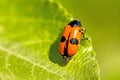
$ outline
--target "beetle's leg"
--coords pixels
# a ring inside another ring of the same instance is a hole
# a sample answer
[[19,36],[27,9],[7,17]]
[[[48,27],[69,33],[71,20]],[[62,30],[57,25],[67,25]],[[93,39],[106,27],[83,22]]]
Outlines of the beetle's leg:
[[63,56],[64,61],[67,63],[70,61],[71,57]]
[[85,35],[86,29],[84,28],[82,28],[82,39],[84,40],[88,40],[88,37],[85,37]]

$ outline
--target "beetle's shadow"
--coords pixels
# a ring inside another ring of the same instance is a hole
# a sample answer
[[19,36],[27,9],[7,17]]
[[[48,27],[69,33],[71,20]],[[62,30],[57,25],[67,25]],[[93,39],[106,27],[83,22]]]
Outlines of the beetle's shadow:
[[59,40],[59,36],[56,41],[51,45],[49,52],[49,59],[54,63],[56,63],[61,66],[65,66],[67,64],[63,59],[63,58],[60,54],[58,50]]

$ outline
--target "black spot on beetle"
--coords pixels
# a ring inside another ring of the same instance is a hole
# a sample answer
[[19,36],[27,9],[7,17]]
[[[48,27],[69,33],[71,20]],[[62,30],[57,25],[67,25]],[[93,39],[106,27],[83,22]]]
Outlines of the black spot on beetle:
[[67,39],[63,36],[62,36],[60,41],[63,42]]
[[79,31],[80,32],[81,32],[80,28]]
[[76,38],[72,38],[70,41],[71,44],[76,44],[77,45],[78,44],[78,40]]

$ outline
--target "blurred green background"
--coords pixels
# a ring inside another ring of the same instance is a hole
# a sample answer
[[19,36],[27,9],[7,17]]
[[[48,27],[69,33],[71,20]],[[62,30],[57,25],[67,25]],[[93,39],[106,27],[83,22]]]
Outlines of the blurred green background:
[[82,24],[83,27],[87,29],[87,34],[91,36],[92,38],[94,48],[97,54],[97,59],[100,65],[101,73],[101,80],[120,80],[120,45],[120,26],[120,1],[118,0],[55,0],[61,3],[60,4],[70,13],[73,14],[74,17],[81,20]]

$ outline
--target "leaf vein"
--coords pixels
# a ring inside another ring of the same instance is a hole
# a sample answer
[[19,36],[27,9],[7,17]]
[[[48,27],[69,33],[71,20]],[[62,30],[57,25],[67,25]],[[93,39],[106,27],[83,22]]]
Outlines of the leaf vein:
[[[63,79],[65,79],[63,77],[59,75],[52,71],[51,71],[45,67],[41,65],[36,63],[29,59],[20,55],[16,54],[10,50],[4,47],[0,46],[0,50],[7,52],[9,55],[13,55],[28,62],[32,64],[34,67],[37,66],[55,75]],[[33,70],[34,70],[33,68],[32,72],[33,74]]]

